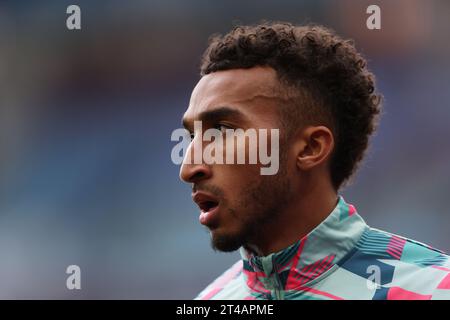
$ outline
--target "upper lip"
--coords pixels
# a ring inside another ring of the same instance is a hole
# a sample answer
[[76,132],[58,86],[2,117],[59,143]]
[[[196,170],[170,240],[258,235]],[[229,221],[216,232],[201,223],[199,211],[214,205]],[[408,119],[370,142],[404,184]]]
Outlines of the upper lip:
[[216,206],[219,204],[219,200],[217,198],[210,194],[204,192],[198,191],[194,193],[193,192],[192,197],[193,201],[198,205],[201,210],[206,212],[211,208]]

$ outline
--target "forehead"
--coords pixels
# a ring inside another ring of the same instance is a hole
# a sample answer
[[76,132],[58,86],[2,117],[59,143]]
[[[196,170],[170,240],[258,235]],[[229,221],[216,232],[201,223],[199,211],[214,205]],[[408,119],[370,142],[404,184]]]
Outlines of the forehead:
[[235,69],[215,72],[202,77],[194,89],[192,93],[188,109],[185,114],[185,118],[195,118],[197,114],[218,107],[225,106],[238,109],[243,113],[250,116],[254,113],[275,113],[273,105],[279,97],[278,92],[279,85],[275,70],[269,67],[256,67],[248,69]]

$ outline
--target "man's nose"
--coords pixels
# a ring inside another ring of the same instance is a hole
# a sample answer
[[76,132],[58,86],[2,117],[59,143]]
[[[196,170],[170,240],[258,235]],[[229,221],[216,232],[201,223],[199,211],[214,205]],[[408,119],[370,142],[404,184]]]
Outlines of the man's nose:
[[194,157],[191,157],[191,153],[194,149],[191,145],[184,159],[180,169],[180,179],[188,183],[195,183],[202,180],[209,179],[212,174],[211,167],[203,162],[203,158],[200,164],[193,163]]

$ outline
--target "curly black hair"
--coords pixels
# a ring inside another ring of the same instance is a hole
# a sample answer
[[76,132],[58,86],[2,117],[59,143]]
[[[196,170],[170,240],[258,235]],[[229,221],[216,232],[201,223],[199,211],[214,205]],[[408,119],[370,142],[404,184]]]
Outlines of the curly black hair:
[[253,26],[237,26],[226,35],[213,35],[203,56],[200,71],[201,76],[218,71],[259,66],[268,66],[275,70],[281,87],[286,89],[286,92],[296,92],[293,97],[290,93],[291,107],[280,108],[281,119],[288,133],[302,125],[315,124],[326,124],[334,134],[335,146],[330,159],[330,173],[333,186],[337,190],[352,176],[363,157],[368,145],[370,135],[375,131],[381,109],[381,95],[375,92],[375,76],[366,68],[366,61],[355,48],[352,40],[343,40],[331,30],[319,25],[296,26],[285,22],[263,22]]

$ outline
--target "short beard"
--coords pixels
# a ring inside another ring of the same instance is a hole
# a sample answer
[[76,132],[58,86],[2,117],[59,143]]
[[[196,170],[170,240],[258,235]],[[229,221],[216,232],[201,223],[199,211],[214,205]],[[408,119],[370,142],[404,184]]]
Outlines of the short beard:
[[211,245],[214,250],[225,252],[231,252],[249,244],[258,243],[258,239],[266,236],[265,232],[273,221],[277,219],[288,204],[291,199],[291,193],[290,180],[287,174],[287,165],[286,161],[279,161],[282,165],[279,172],[273,176],[261,176],[259,183],[255,185],[255,181],[253,181],[244,188],[247,196],[238,203],[237,208],[239,208],[239,214],[236,214],[237,210],[233,208],[228,209],[228,214],[241,221],[241,228],[238,233],[218,235],[211,237]]

